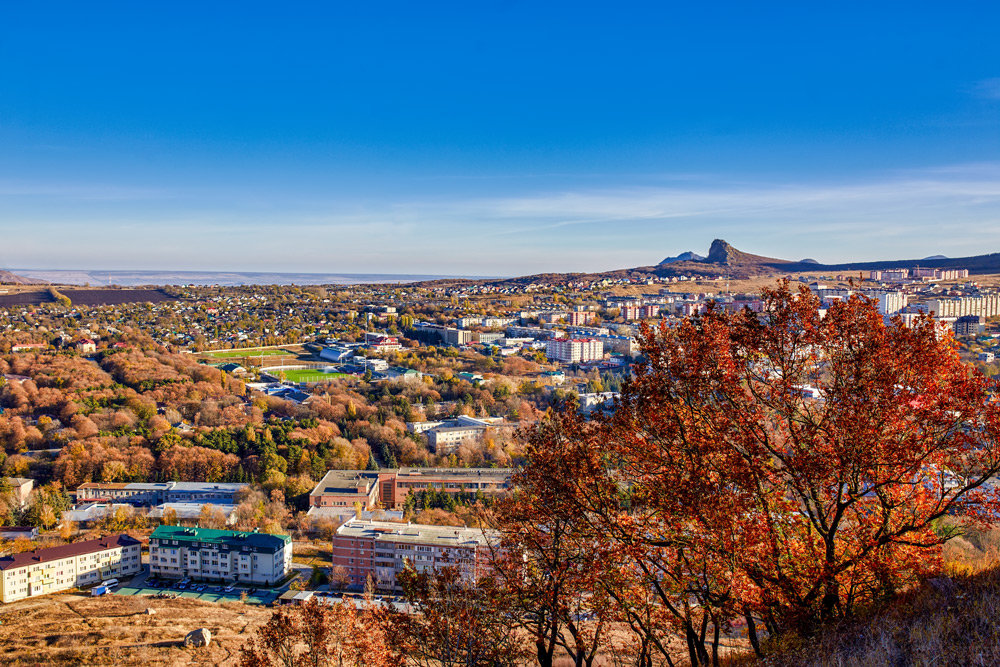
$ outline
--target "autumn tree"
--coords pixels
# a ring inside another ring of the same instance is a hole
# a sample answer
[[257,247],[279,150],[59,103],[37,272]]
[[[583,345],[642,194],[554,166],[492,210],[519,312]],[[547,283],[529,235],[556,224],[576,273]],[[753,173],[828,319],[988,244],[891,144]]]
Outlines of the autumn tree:
[[[987,519],[996,503],[983,484],[1000,469],[998,408],[988,402],[990,383],[960,360],[951,339],[927,317],[906,328],[899,320],[886,323],[868,299],[855,296],[821,310],[819,300],[806,289],[794,294],[786,285],[764,292],[764,313],[709,311],[674,328],[644,329],[642,348],[645,360],[624,388],[615,416],[599,424],[584,423],[571,415],[559,417],[532,438],[527,455],[567,488],[578,531],[602,543],[624,574],[619,586],[607,587],[628,619],[656,646],[672,627],[687,643],[692,664],[716,664],[719,632],[738,616],[745,616],[751,631],[760,620],[772,635],[789,631],[810,632],[827,620],[844,617],[938,569],[942,543],[954,533],[935,534],[933,524],[948,513]],[[651,590],[665,615],[643,617],[649,607],[632,603]]]
[[512,621],[531,638],[535,648],[535,658],[541,667],[553,666],[558,651],[564,653],[578,666],[591,665],[605,642],[607,630],[614,618],[614,609],[601,584],[601,561],[604,556],[584,531],[579,530],[583,517],[578,512],[572,488],[548,477],[550,466],[541,460],[542,452],[536,449],[533,464],[518,472],[512,480],[515,491],[495,505],[492,513],[482,513],[485,523],[498,532],[500,540],[490,547],[494,572],[515,612],[511,616]]
[[518,632],[512,632],[514,607],[500,584],[493,577],[486,577],[474,584],[464,579],[456,567],[446,567],[435,570],[417,571],[409,567],[396,577],[410,603],[414,603],[421,612],[396,621],[407,658],[410,662],[425,667],[457,667],[521,665],[530,654]]
[[269,667],[276,664],[285,667],[397,667],[403,664],[402,656],[393,647],[390,613],[380,606],[369,603],[360,609],[352,603],[346,602],[327,604],[313,598],[303,604],[277,609],[241,650],[240,667]]

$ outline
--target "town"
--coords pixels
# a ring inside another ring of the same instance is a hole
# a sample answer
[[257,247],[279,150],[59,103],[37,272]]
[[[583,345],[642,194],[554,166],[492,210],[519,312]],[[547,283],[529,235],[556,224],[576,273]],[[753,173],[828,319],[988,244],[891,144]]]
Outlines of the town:
[[[217,287],[185,286],[76,295],[73,288],[8,287],[0,298],[0,437],[2,454],[0,600],[3,604],[80,590],[91,594],[201,600],[265,606],[378,595],[379,604],[404,613],[411,608],[403,584],[405,572],[454,568],[470,584],[488,575],[502,539],[486,517],[497,500],[511,496],[514,475],[525,462],[524,435],[554,411],[572,409],[589,421],[613,415],[622,389],[643,359],[642,338],[710,313],[767,315],[766,295],[754,290],[760,279],[696,275],[606,279],[585,283]],[[927,269],[918,266],[847,274],[801,273],[769,278],[814,296],[821,313],[856,298],[866,298],[888,326],[915,327],[930,317],[937,330],[958,342],[963,359],[991,377],[1000,373],[1000,292],[990,276],[970,276],[968,269]],[[798,384],[800,395],[823,400],[818,388]]]

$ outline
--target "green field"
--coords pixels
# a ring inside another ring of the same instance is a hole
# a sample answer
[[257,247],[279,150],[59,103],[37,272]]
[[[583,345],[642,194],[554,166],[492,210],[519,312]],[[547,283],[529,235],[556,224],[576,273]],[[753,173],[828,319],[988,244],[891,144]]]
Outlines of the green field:
[[235,358],[252,357],[289,355],[294,354],[287,350],[270,348],[272,349],[247,349],[229,350],[205,353],[208,356],[216,358]]
[[302,382],[322,382],[338,378],[351,377],[350,375],[342,373],[326,373],[316,369],[296,369],[292,370],[277,370],[270,373],[281,378],[283,373],[283,376],[286,380],[297,383]]

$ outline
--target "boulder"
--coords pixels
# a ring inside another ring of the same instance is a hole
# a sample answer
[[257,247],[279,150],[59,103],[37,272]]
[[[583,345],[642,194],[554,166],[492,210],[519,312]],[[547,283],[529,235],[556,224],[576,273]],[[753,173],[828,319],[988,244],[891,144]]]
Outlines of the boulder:
[[184,641],[184,647],[207,647],[211,641],[211,632],[205,628],[200,628],[187,634]]

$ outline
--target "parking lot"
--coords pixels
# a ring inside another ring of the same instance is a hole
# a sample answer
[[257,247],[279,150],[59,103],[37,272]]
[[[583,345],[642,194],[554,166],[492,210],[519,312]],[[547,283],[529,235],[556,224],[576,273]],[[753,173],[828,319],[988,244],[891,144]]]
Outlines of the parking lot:
[[[238,587],[231,592],[217,591],[217,585],[204,585],[204,591],[199,591],[189,585],[186,589],[180,589],[176,582],[170,585],[161,587],[153,587],[146,585],[135,586],[123,585],[114,591],[114,595],[170,595],[213,602],[220,602],[228,600],[239,601],[244,591],[249,591],[249,589]],[[252,593],[248,593],[245,601],[250,604],[261,605],[268,605],[280,596],[280,592],[273,589],[257,589]]]

